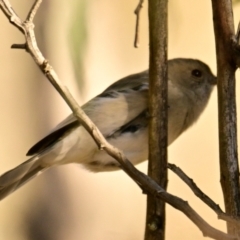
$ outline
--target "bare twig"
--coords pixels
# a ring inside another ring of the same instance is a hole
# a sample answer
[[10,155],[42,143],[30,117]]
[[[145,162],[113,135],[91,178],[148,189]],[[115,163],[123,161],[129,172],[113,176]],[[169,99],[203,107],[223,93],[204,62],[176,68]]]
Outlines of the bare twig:
[[135,32],[134,43],[134,47],[137,48],[139,47],[139,30],[140,16],[140,12],[143,6],[143,4],[144,0],[139,0],[139,2],[134,12],[136,15],[136,21]]
[[[226,213],[235,217],[240,217],[240,196],[239,173],[238,157],[237,134],[236,111],[235,71],[237,66],[237,62],[240,56],[238,51],[238,57],[233,46],[233,39],[235,39],[233,16],[232,5],[232,1],[220,0],[212,0],[212,4],[216,47],[217,61],[218,91],[218,95],[219,137],[220,172],[222,191],[223,191]],[[240,231],[228,222],[228,232],[240,236]]]
[[36,0],[33,5],[29,12],[28,17],[27,15],[26,21],[33,22],[33,20],[38,10],[38,9],[40,6],[42,2],[42,0]]
[[12,44],[11,48],[14,49],[22,49],[27,50],[27,47],[25,43],[23,44]]
[[25,34],[24,29],[23,25],[22,27],[22,22],[21,20],[14,11],[11,6],[9,2],[10,1],[3,1],[1,0],[0,3],[0,7],[7,18],[8,18],[9,22],[19,29],[23,34]]
[[168,168],[171,170],[187,184],[191,189],[197,197],[198,197],[215,212],[218,216],[218,218],[234,224],[239,228],[240,226],[240,220],[239,218],[235,218],[227,214],[222,210],[218,204],[217,204],[200,189],[193,180],[194,179],[189,178],[180,168],[173,164],[168,163]]
[[193,210],[188,204],[188,203],[179,198],[168,193],[162,188],[152,179],[143,173],[137,170],[128,160],[121,151],[109,144],[97,128],[79,106],[68,90],[60,81],[56,73],[48,62],[39,50],[37,45],[33,28],[33,23],[26,24],[26,22],[22,22],[12,9],[12,8],[8,0],[0,0],[0,7],[9,20],[14,19],[14,21],[10,21],[25,35],[27,48],[29,52],[38,66],[69,106],[78,120],[86,129],[94,139],[99,148],[103,149],[120,163],[122,168],[142,189],[151,194],[156,198],[158,198],[168,203],[172,206],[181,211],[193,222],[196,224],[199,229],[203,232],[204,236],[208,236],[214,239],[220,240],[224,239],[229,240],[237,240],[236,238],[212,227]]

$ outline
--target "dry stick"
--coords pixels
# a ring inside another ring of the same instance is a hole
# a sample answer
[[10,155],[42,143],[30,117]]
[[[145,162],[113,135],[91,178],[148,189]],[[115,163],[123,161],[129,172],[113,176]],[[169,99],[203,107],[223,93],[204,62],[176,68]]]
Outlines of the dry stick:
[[218,218],[224,220],[228,222],[233,223],[239,228],[240,226],[240,219],[238,218],[234,218],[223,211],[218,204],[217,204],[200,189],[193,180],[194,179],[189,178],[182,170],[182,169],[173,164],[168,163],[168,168],[171,170],[186,183],[197,197],[198,197],[215,212],[218,216]]
[[[26,22],[22,22],[13,10],[8,0],[0,0],[0,8],[14,26],[24,33],[26,40],[27,49],[42,72],[46,75],[48,79],[60,94],[69,106],[80,123],[83,125],[93,138],[100,149],[104,149],[108,154],[114,158],[120,163],[122,168],[143,190],[168,203],[175,208],[183,212],[202,232],[204,236],[208,236],[214,239],[221,240],[225,239],[228,240],[237,240],[237,238],[216,229],[212,227],[191,208],[187,202],[177,197],[166,192],[153,180],[143,173],[137,170],[119,150],[108,143],[97,128],[85,114],[64,85],[59,81],[58,76],[39,50],[37,45],[33,28],[33,23],[26,24]],[[42,0],[38,0],[34,3],[36,5]],[[35,15],[30,12],[28,16],[32,16]]]
[[[233,43],[233,39],[235,38],[232,5],[232,1],[228,0],[212,0],[213,19],[215,36],[217,61],[218,91],[218,105],[219,147],[221,184],[224,198],[226,213],[235,217],[240,217],[240,196],[239,173],[238,157],[237,136],[236,109],[236,99],[235,78],[235,74],[237,63],[239,60],[239,52],[236,54]],[[232,224],[228,222],[228,232],[240,236],[240,230]]]
[[33,20],[38,10],[38,9],[40,6],[42,2],[42,0],[39,0],[35,1],[33,5],[32,6],[32,7],[29,12],[28,17],[27,15],[26,21],[33,22]]
[[27,46],[25,42],[24,44],[12,44],[11,48],[14,49],[22,49],[27,50]]
[[139,2],[134,12],[136,15],[136,21],[135,32],[134,43],[134,47],[137,48],[139,47],[139,28],[140,16],[140,12],[143,6],[143,4],[144,0],[139,0]]

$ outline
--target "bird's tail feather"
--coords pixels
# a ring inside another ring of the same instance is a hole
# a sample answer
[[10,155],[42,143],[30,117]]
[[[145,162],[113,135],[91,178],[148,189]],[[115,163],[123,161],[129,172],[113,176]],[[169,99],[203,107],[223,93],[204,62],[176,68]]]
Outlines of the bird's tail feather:
[[0,200],[1,200],[19,188],[28,181],[35,176],[41,171],[44,169],[40,164],[38,157],[33,157],[23,163],[15,168],[7,172],[0,176]]

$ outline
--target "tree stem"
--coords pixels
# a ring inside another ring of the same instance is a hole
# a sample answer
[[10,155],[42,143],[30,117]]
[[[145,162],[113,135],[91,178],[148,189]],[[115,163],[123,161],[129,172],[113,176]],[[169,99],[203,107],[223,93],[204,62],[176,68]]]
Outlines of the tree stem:
[[[216,46],[217,60],[218,91],[218,101],[219,133],[220,172],[222,191],[223,191],[226,213],[233,216],[240,216],[240,199],[239,176],[237,141],[236,110],[235,78],[236,62],[232,41],[235,38],[232,8],[232,0],[212,0],[213,15]],[[228,232],[240,236],[239,231],[230,223],[228,223]]]
[[[167,0],[149,0],[149,37],[150,41],[149,80],[149,113],[150,117],[149,130],[149,158],[148,175],[158,183],[162,188],[167,189],[167,110],[167,86],[167,27]],[[149,194],[147,198],[147,213],[145,235],[145,240],[165,240],[165,203],[157,199],[153,196]]]

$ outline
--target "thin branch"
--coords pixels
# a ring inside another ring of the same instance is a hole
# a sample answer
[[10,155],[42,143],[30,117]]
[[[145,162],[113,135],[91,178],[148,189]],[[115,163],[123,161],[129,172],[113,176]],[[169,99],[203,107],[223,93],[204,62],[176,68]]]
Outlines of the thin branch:
[[27,46],[26,43],[22,43],[24,44],[12,44],[11,48],[14,49],[20,49],[23,50],[21,49],[27,50]]
[[3,1],[1,0],[0,3],[0,7],[2,11],[8,19],[10,23],[14,25],[16,27],[24,34],[25,34],[24,30],[25,30],[23,26],[22,27],[22,22],[21,20],[14,11],[11,6],[9,2],[10,1]]
[[[204,236],[208,236],[214,239],[220,240],[224,239],[229,240],[236,240],[238,239],[212,227],[203,219],[189,206],[187,202],[179,198],[168,193],[149,177],[135,168],[128,160],[121,151],[109,144],[97,128],[79,106],[68,90],[60,81],[56,73],[48,62],[39,50],[37,45],[33,28],[34,27],[32,22],[27,23],[20,21],[20,28],[14,24],[21,32],[25,33],[27,48],[29,52],[38,66],[69,106],[78,120],[90,134],[93,138],[100,149],[104,149],[108,154],[114,158],[120,163],[123,170],[146,192],[151,194],[155,197],[160,199],[168,203],[172,206],[181,211],[193,222],[196,224],[199,229],[203,232]],[[0,7],[9,20],[13,18],[18,18],[12,9],[8,0],[0,0]]]
[[[189,202],[184,201],[176,196],[172,198],[173,195],[170,194],[166,192],[164,194],[164,198],[162,195],[162,199],[167,202],[169,201],[167,200],[171,201],[170,205],[181,211],[192,220],[195,224],[202,232],[204,237],[209,237],[215,239],[224,240],[229,239],[229,237],[233,239],[239,240],[239,238],[231,236],[228,234],[223,235],[220,231],[216,232],[216,229],[208,225],[207,227],[206,224],[205,220],[200,217],[190,206],[188,203]],[[166,200],[165,198],[166,196]]]
[[42,2],[42,0],[36,0],[33,5],[29,12],[28,17],[27,15],[26,21],[33,22],[33,20]]
[[189,178],[182,170],[182,169],[173,164],[168,163],[168,168],[171,170],[188,185],[195,195],[198,197],[208,206],[218,215],[218,218],[234,224],[239,228],[240,226],[240,219],[238,218],[234,218],[223,211],[218,204],[217,204],[200,189],[193,180],[194,179]]
[[140,12],[143,6],[143,4],[144,0],[139,0],[139,2],[134,12],[135,15],[136,13],[136,21],[135,32],[134,43],[134,47],[137,48],[139,47],[139,30],[140,16]]

